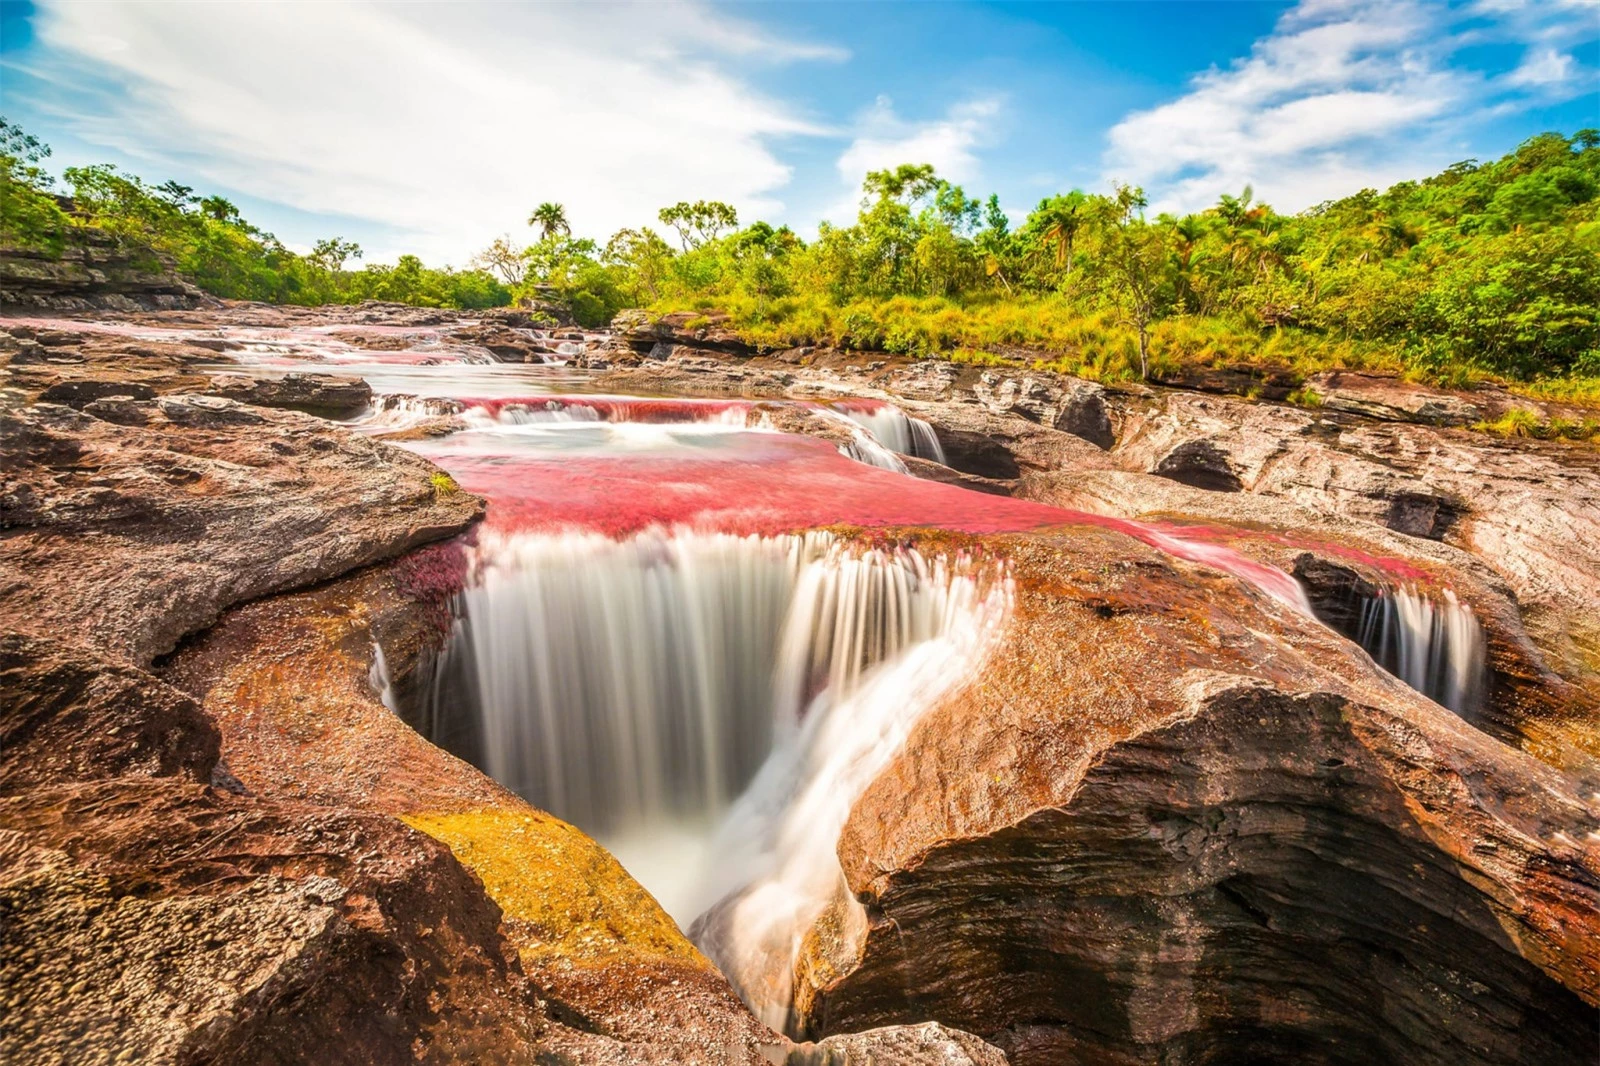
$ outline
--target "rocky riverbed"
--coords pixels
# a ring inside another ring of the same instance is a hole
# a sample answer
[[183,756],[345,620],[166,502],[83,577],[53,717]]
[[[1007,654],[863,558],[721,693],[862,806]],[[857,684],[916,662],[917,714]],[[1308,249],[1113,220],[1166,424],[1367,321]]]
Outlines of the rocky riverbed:
[[[1348,376],[1319,381],[1320,408],[1232,396],[1228,379],[1120,389],[1039,373],[821,350],[757,352],[714,324],[630,315],[610,334],[543,328],[516,311],[478,315],[376,306],[312,310],[239,306],[1,321],[5,635],[0,636],[0,921],[1,1053],[15,1061],[1159,1063],[1305,1062],[1576,1063],[1593,1060],[1600,975],[1600,467],[1592,447],[1496,439],[1468,427],[1520,400]],[[440,670],[491,542],[543,531],[560,518],[624,540],[657,521],[696,521],[758,540],[826,525],[837,544],[1004,565],[1009,597],[970,673],[911,716],[847,801],[826,852],[839,871],[789,942],[751,953],[738,890],[681,927],[603,846],[444,749]],[[762,434],[741,446],[676,440],[657,466],[630,466],[611,445],[467,455],[451,442],[543,422],[650,427],[684,420]],[[1425,610],[1442,655],[1477,656],[1482,678],[1424,696],[1360,647],[1371,617]],[[884,443],[894,409],[927,423],[941,461]]]

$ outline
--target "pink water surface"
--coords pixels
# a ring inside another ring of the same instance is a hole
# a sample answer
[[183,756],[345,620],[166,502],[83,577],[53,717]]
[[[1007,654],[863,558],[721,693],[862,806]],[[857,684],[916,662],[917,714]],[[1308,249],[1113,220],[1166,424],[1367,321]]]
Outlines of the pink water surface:
[[530,455],[488,444],[472,446],[467,435],[421,449],[468,490],[489,499],[488,524],[499,530],[541,532],[576,528],[621,537],[652,526],[685,526],[744,534],[774,534],[834,524],[871,528],[931,527],[973,534],[1015,532],[1065,526],[1092,526],[1121,532],[1176,557],[1232,573],[1287,604],[1303,609],[1304,597],[1297,583],[1284,572],[1215,542],[1188,536],[1191,531],[1055,507],[911,477],[853,461],[825,441],[788,435],[740,432],[721,435],[708,447],[629,455],[579,454]]

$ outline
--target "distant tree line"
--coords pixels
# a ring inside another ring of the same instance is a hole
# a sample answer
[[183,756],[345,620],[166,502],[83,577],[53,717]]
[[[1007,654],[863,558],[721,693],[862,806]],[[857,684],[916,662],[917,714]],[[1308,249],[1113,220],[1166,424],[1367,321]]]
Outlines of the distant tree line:
[[107,166],[67,169],[70,209],[38,164],[48,150],[13,126],[3,126],[2,238],[16,244],[61,242],[76,225],[97,225],[167,257],[204,288],[220,295],[305,304],[375,299],[479,308],[519,299],[561,302],[585,325],[602,325],[625,306],[724,313],[755,342],[775,346],[823,344],[986,362],[1031,357],[1059,369],[1101,378],[1146,377],[1197,364],[1272,363],[1296,367],[1379,366],[1447,382],[1487,373],[1515,380],[1566,379],[1600,397],[1600,131],[1538,135],[1496,162],[1460,162],[1429,178],[1366,191],[1287,216],[1256,200],[1248,187],[1197,213],[1151,215],[1143,191],[1124,185],[1102,195],[1075,190],[1045,198],[1017,225],[994,197],[975,198],[922,163],[868,173],[856,221],[842,227],[823,222],[814,241],[761,221],[742,225],[733,206],[716,201],[679,202],[658,212],[663,234],[648,226],[620,229],[604,243],[575,235],[562,204],[543,202],[527,218],[536,241],[499,237],[462,271],[431,270],[409,255],[395,265],[353,268],[361,249],[335,238],[301,257],[242,220],[233,204],[170,182],[153,188]]
[[585,322],[600,323],[624,305],[725,312],[753,339],[776,346],[820,343],[994,362],[1017,348],[1042,352],[1063,369],[1104,377],[1141,377],[1195,363],[1274,362],[1310,369],[1341,365],[1376,365],[1448,382],[1486,373],[1519,380],[1600,377],[1600,132],[1584,130],[1571,137],[1540,134],[1497,162],[1460,162],[1437,175],[1328,202],[1296,215],[1281,215],[1245,189],[1198,213],[1150,215],[1141,189],[1123,186],[1103,195],[1074,191],[1045,198],[1015,227],[995,196],[975,199],[922,163],[868,173],[858,219],[848,227],[822,223],[815,241],[761,221],[741,227],[733,207],[715,202],[678,203],[659,213],[676,242],[647,227],[620,230],[605,245],[573,236],[559,204],[540,206],[541,239],[522,249],[504,237],[477,261],[511,287],[560,294]]
[[61,252],[92,229],[115,236],[133,256],[148,255],[151,265],[168,265],[208,292],[221,297],[309,305],[383,300],[426,306],[481,308],[509,304],[512,290],[484,270],[432,269],[410,254],[391,265],[370,264],[352,269],[363,253],[359,245],[336,237],[317,241],[310,255],[295,254],[272,235],[248,223],[233,203],[220,196],[197,196],[192,188],[171,180],[154,187],[109,165],[65,168],[61,187],[41,165],[51,150],[15,125],[0,119],[0,244]]

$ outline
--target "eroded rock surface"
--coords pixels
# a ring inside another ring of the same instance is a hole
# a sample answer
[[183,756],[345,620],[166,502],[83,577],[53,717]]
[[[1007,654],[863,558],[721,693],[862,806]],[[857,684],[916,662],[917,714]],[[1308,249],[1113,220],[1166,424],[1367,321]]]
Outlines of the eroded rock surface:
[[1119,547],[1111,564],[1077,537],[1077,543],[1011,543],[1020,594],[1016,619],[1001,651],[972,687],[920,720],[902,753],[855,804],[838,849],[851,892],[866,903],[867,933],[859,940],[828,933],[849,922],[820,921],[803,960],[798,1005],[809,1032],[826,1033],[926,1016],[988,1037],[1019,1063],[1284,1060],[1330,1062],[1581,1062],[1593,1049],[1586,1023],[1600,997],[1600,856],[1592,801],[1561,773],[1500,744],[1381,675],[1334,636],[1264,603],[1246,609],[1235,590]]
[[462,530],[481,513],[482,501],[461,491],[426,461],[391,446],[366,440],[307,415],[246,406],[224,398],[181,394],[118,402],[102,412],[43,403],[0,413],[0,455],[5,477],[0,509],[7,532],[0,544],[0,562],[10,574],[0,598],[12,624],[36,633],[65,634],[102,649],[106,656],[143,664],[172,648],[179,638],[210,623],[229,605],[282,589],[309,584]]

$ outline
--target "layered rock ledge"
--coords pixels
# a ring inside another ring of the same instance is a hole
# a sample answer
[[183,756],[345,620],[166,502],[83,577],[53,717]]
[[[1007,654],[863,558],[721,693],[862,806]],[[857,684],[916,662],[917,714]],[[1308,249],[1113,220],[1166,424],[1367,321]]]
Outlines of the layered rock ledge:
[[[422,459],[291,409],[304,394],[193,372],[219,353],[184,341],[141,344],[23,326],[11,330],[0,424],[4,466],[0,657],[0,983],[6,991],[0,1053],[7,1061],[656,1063],[1002,1063],[999,1053],[975,1038],[931,1024],[794,1045],[761,1026],[658,906],[596,843],[423,741],[382,700],[412,682],[420,651],[438,642],[442,602],[460,583],[458,536],[482,513],[482,503]],[[388,647],[392,678],[377,669],[376,647]]]

